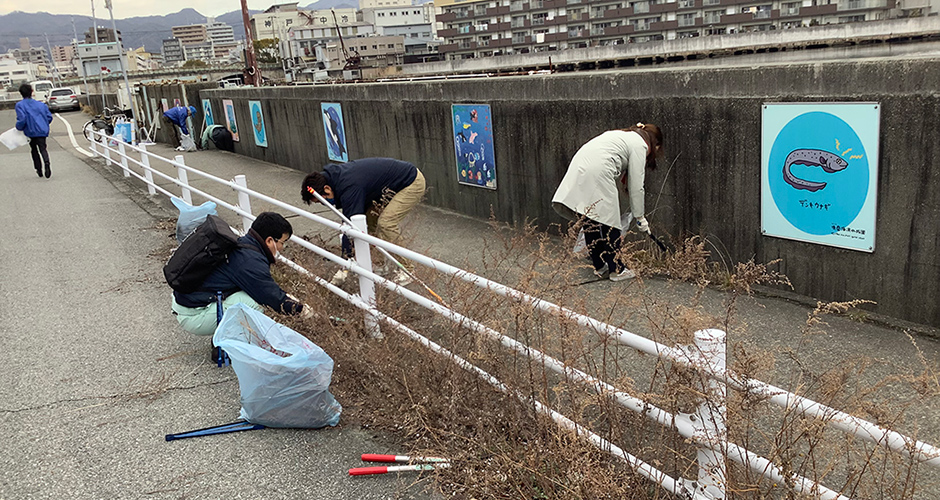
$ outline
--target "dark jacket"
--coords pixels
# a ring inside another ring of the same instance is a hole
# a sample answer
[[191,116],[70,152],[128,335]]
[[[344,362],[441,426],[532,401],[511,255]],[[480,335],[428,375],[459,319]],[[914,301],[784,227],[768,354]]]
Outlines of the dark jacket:
[[254,300],[260,304],[268,306],[276,311],[291,314],[299,313],[302,309],[302,304],[289,299],[286,294],[277,284],[271,275],[270,266],[276,261],[257,232],[250,230],[248,234],[237,239],[240,246],[229,255],[229,260],[217,268],[206,280],[199,291],[187,294],[183,294],[174,291],[176,302],[183,307],[198,308],[216,302],[216,291],[222,291],[225,297],[239,291],[244,291]]
[[341,164],[327,164],[323,170],[323,174],[334,195],[334,203],[348,217],[363,214],[376,202],[382,199],[383,192],[387,189],[396,193],[413,183],[417,175],[417,168],[411,163],[390,158],[366,158]]
[[23,131],[26,136],[31,138],[36,137],[47,137],[49,134],[49,125],[53,118],[51,113],[47,105],[31,98],[26,98],[16,103],[15,110],[17,119],[14,127],[18,130]]

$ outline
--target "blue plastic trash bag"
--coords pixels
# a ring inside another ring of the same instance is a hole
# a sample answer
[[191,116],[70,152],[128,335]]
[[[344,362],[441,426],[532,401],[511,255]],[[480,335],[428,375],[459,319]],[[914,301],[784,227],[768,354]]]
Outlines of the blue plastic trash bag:
[[177,222],[176,231],[176,238],[178,243],[182,243],[183,240],[205,221],[208,215],[218,215],[216,209],[216,202],[207,201],[200,205],[195,207],[178,197],[171,197],[172,203],[177,207],[180,212]]
[[242,304],[236,304],[226,310],[212,341],[228,354],[238,379],[241,396],[240,418],[252,423],[273,427],[296,428],[316,428],[338,425],[342,408],[329,391],[334,362],[322,349],[291,329],[276,322],[262,313]]

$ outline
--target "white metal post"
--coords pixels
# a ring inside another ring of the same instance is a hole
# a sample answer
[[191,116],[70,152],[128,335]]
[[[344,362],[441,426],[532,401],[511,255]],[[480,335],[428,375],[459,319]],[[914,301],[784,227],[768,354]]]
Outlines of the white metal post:
[[97,143],[99,136],[95,134],[93,125],[91,128],[92,132],[92,138],[90,146],[91,150],[95,153],[95,157],[97,157],[99,153],[97,147]]
[[[357,264],[366,270],[372,273],[371,249],[369,243],[359,238],[354,238],[354,245]],[[364,276],[359,276],[360,296],[366,303],[373,307],[376,307],[375,287],[374,282],[370,279]],[[377,319],[372,314],[367,311],[365,313],[365,327],[368,334],[375,338],[383,338]],[[352,216],[351,221],[354,227],[362,232],[367,233],[367,220],[365,215],[360,214]]]
[[[250,196],[246,192],[238,191],[238,206],[245,212],[251,214]],[[245,175],[237,175],[234,179],[234,183],[239,186],[247,189],[247,181]],[[247,216],[243,215],[242,218],[244,232],[247,233],[251,226],[252,220]]]
[[155,183],[154,185],[153,174],[150,165],[149,155],[147,154],[147,150],[145,145],[139,145],[141,152],[141,162],[143,166],[145,178],[148,186],[148,192],[151,196],[156,194]]
[[[707,378],[705,385],[706,399],[698,409],[696,424],[708,440],[717,445],[718,450],[725,450],[723,443],[727,442],[726,420],[727,396],[727,389],[725,384],[712,378]],[[698,480],[700,486],[715,499],[724,499],[726,495],[726,469],[725,456],[721,451],[705,448],[698,448],[697,459],[699,465]],[[726,366],[726,333],[718,328],[695,331],[695,345],[704,362],[713,370],[724,371]]]
[[112,163],[109,145],[110,139],[103,131],[101,137],[103,138],[102,145],[104,151],[104,155],[106,159],[106,166],[110,168]]
[[[177,166],[178,179],[183,185],[181,192],[183,200],[190,205],[193,205],[191,192],[189,188],[187,170],[181,166]],[[175,162],[181,165],[185,165],[184,159],[184,155],[175,155]]]
[[125,177],[130,177],[130,173],[127,160],[125,144],[123,141],[118,141],[118,149],[120,156],[120,160],[124,176]]

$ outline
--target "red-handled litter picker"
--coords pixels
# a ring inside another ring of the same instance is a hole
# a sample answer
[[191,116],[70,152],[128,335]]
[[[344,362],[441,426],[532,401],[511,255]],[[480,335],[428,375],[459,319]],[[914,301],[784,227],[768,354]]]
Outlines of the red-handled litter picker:
[[364,461],[394,463],[425,462],[407,465],[362,467],[349,469],[348,473],[351,475],[374,475],[394,472],[427,471],[450,467],[450,459],[435,457],[413,457],[396,455],[364,454],[360,457]]

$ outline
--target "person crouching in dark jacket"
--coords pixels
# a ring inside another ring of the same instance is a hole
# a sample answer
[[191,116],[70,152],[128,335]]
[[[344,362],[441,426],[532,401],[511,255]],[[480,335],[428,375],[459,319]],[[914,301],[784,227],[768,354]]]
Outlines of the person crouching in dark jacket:
[[239,246],[229,254],[229,259],[210,274],[197,291],[186,294],[174,291],[172,309],[180,325],[184,330],[197,335],[212,335],[217,327],[217,292],[222,291],[224,310],[239,302],[260,311],[267,306],[278,312],[307,318],[313,316],[312,310],[283,291],[271,276],[270,267],[276,261],[276,257],[292,234],[292,226],[282,215],[272,212],[264,212],[257,217],[247,234],[238,239]]

